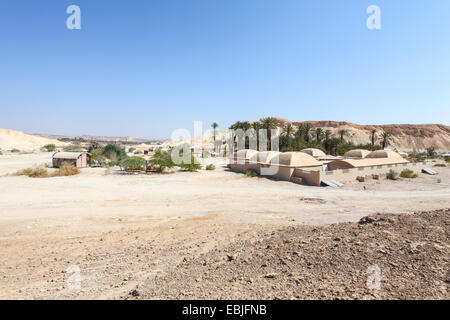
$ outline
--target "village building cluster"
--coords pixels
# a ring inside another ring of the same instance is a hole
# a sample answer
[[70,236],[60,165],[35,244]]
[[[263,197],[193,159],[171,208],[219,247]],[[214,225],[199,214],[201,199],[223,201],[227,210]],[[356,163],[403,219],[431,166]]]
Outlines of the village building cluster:
[[233,158],[227,166],[233,171],[245,173],[249,171],[255,172],[259,175],[281,180],[290,181],[297,183],[316,186],[324,185],[329,185],[329,181],[336,182],[347,182],[381,176],[387,174],[391,169],[401,171],[407,169],[418,171],[421,164],[409,162],[398,153],[391,150],[383,150],[371,151],[359,149],[348,151],[343,157],[338,157],[326,155],[323,151],[318,149],[309,148],[296,152],[286,152],[266,151],[260,152],[256,150],[245,149],[235,152]]

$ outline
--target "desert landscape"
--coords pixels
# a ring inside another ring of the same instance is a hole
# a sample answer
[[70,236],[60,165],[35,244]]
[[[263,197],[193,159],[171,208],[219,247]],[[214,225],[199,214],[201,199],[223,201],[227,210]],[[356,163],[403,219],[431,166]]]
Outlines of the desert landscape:
[[[426,160],[425,165],[436,171],[438,175],[428,175],[418,171],[416,179],[371,179],[346,183],[340,188],[317,187],[237,173],[230,170],[222,157],[200,159],[202,169],[190,171],[172,169],[162,173],[127,172],[116,166],[81,168],[77,175],[32,178],[14,173],[25,168],[43,167],[52,172],[52,152],[39,151],[44,144],[53,143],[64,149],[68,142],[16,133],[5,143],[8,132],[3,131],[3,153],[0,157],[0,273],[1,299],[448,299],[450,234],[450,171],[444,159]],[[368,268],[375,265],[381,270],[381,286],[377,289],[369,289],[366,284]],[[78,275],[80,286],[74,289],[69,284],[74,275]],[[29,147],[29,152],[9,152],[13,145],[23,149]],[[212,164],[216,170],[204,170],[205,166]]]

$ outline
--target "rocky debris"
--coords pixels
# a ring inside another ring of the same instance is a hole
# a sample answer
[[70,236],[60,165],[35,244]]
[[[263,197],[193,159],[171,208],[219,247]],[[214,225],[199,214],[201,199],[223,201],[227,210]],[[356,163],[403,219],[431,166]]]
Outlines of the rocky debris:
[[[183,299],[450,299],[448,285],[450,274],[449,252],[450,248],[450,209],[399,215],[381,214],[365,217],[356,223],[342,223],[323,226],[289,226],[274,232],[262,234],[258,241],[239,239],[221,250],[214,249],[196,258],[174,267],[162,275],[156,277],[140,286],[140,298]],[[379,289],[367,285],[373,281],[374,272],[379,272]],[[225,260],[222,252],[239,252],[239,260],[227,255]]]
[[136,289],[132,289],[134,290],[130,291],[129,295],[133,297],[139,297],[140,295],[139,291]]

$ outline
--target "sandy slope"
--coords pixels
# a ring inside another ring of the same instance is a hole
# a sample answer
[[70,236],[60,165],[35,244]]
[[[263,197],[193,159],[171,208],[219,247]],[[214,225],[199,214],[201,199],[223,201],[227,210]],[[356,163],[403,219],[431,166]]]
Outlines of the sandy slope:
[[10,150],[14,148],[18,149],[21,151],[29,151],[38,150],[42,147],[47,144],[64,145],[64,143],[57,141],[59,140],[45,138],[31,135],[18,131],[5,129],[0,128],[0,150]]
[[[1,298],[118,298],[126,296],[137,287],[145,297],[160,298],[166,296],[165,292],[153,292],[152,279],[169,274],[182,264],[231,247],[234,242],[262,239],[268,234],[286,226],[323,225],[339,222],[356,222],[365,215],[376,213],[401,213],[450,207],[450,168],[436,168],[443,182],[437,183],[437,177],[422,175],[413,181],[372,181],[363,184],[349,184],[341,189],[332,189],[304,186],[261,178],[251,178],[219,168],[214,171],[202,171],[195,173],[180,172],[162,175],[122,175],[100,168],[83,169],[79,176],[38,179],[10,176],[0,177],[0,276]],[[66,269],[72,265],[81,268],[81,291],[68,290],[67,281],[71,275]],[[26,163],[48,161],[42,154],[24,155]],[[0,168],[12,160],[0,155]]]

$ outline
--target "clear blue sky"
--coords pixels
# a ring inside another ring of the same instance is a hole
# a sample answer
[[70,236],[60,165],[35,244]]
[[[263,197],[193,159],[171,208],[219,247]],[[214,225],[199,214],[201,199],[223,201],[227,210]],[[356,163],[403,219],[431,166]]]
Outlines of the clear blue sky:
[[[206,128],[215,120],[223,129],[238,120],[256,120],[265,116],[277,116],[297,121],[308,120],[342,120],[364,124],[401,123],[450,123],[450,0],[344,0],[340,1],[330,0],[110,0],[0,0],[0,127],[33,132],[79,135],[83,134],[153,138],[167,138],[175,128],[193,129],[193,120],[202,120]],[[382,30],[372,32],[366,28],[366,9],[371,3],[381,7]],[[82,14],[82,30],[66,29],[66,8],[71,4],[80,5]]]

